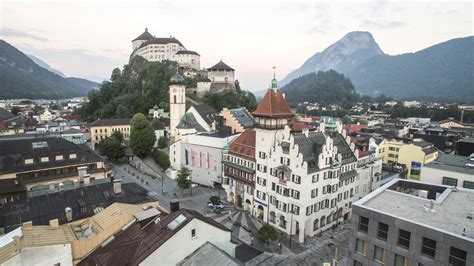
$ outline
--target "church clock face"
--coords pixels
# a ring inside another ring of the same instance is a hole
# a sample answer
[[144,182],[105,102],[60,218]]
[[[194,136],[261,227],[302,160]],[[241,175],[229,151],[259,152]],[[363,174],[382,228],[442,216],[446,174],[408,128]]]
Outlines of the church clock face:
[[173,90],[173,93],[176,93],[177,91],[175,87]]

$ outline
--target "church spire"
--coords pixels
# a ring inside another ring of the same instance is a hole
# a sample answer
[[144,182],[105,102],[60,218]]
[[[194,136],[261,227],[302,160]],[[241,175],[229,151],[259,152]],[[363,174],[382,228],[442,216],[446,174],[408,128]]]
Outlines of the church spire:
[[278,88],[278,81],[276,80],[276,76],[275,71],[276,67],[274,65],[273,67],[273,72],[274,70],[273,77],[273,78],[271,82],[271,87],[275,93],[277,92]]

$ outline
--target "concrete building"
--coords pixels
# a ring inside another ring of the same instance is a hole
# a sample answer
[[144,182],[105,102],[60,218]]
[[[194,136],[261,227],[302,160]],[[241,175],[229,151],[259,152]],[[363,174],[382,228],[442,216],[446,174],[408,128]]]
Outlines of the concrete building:
[[440,154],[436,160],[424,166],[421,170],[420,180],[427,183],[440,184],[448,186],[461,187],[463,188],[474,189],[474,158],[471,158],[463,156],[447,154]]
[[474,228],[472,218],[474,211],[474,205],[470,204],[474,199],[474,191],[470,190],[406,180],[395,179],[358,201],[354,203],[351,225],[351,234],[348,265],[448,265],[465,266],[474,264]]
[[322,121],[318,131],[311,132],[306,128],[300,133],[292,133],[288,124],[293,114],[284,98],[282,91],[278,89],[277,80],[272,79],[272,88],[268,90],[253,115],[256,129],[256,177],[254,201],[252,212],[257,218],[269,223],[277,229],[295,237],[302,243],[306,237],[316,235],[321,231],[326,230],[344,219],[348,219],[354,195],[355,179],[357,175],[356,166],[356,158],[342,135],[342,124],[329,119]]
[[91,137],[91,145],[95,150],[100,141],[106,138],[111,136],[114,131],[118,131],[122,133],[125,140],[129,140],[130,136],[130,119],[126,118],[127,119],[100,119],[93,122],[88,125],[90,131]]
[[231,128],[231,132],[235,134],[236,133],[240,133],[244,131],[249,128],[253,128],[254,124],[253,118],[252,116],[245,107],[238,107],[240,108],[229,109],[225,108],[218,114],[222,117],[223,121],[223,125]]
[[247,129],[229,145],[228,150],[224,149],[222,162],[223,164],[223,178],[224,176],[223,186],[227,195],[227,201],[232,204],[247,211],[251,212],[254,205],[255,174],[256,170],[255,155],[256,135],[255,130]]
[[224,147],[229,145],[238,135],[231,135],[221,134],[218,132],[211,133],[191,134],[183,136],[180,140],[175,142],[170,145],[170,158],[171,166],[177,171],[183,166],[187,167],[191,172],[191,179],[193,183],[197,183],[206,186],[212,186],[222,183],[222,154]]
[[111,174],[109,169],[105,167],[103,159],[94,153],[85,145],[77,145],[67,141],[59,137],[45,137],[41,138],[17,139],[0,139],[0,179],[5,179],[14,180],[21,184],[26,185],[28,191],[41,190],[58,187],[67,183],[75,182],[84,183],[90,183],[95,180],[107,178]]
[[200,70],[200,55],[196,52],[187,50],[179,40],[171,36],[169,38],[165,37],[155,37],[149,33],[147,27],[143,33],[132,41],[132,50],[131,58],[132,58],[138,55],[149,61],[173,61],[178,63],[181,68],[188,68],[196,70]]
[[384,142],[383,149],[384,150],[383,163],[386,164],[399,165],[407,170],[407,176],[412,179],[419,180],[420,178],[420,171],[423,166],[435,160],[438,156],[438,152],[432,143],[427,142],[420,139],[414,139],[413,141],[405,142],[401,140],[396,140],[395,139]]

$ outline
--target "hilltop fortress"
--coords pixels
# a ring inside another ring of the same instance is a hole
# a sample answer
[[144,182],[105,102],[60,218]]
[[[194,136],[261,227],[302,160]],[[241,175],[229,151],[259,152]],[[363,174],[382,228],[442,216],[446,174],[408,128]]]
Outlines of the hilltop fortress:
[[177,39],[173,36],[167,37],[154,37],[146,27],[144,32],[132,41],[132,53],[130,59],[138,55],[149,61],[172,61],[177,62],[181,73],[188,77],[192,77],[197,79],[197,88],[187,88],[189,92],[201,97],[208,92],[218,93],[229,90],[235,90],[235,70],[221,60],[216,64],[209,68],[201,68],[200,63],[200,54],[195,51],[189,50]]

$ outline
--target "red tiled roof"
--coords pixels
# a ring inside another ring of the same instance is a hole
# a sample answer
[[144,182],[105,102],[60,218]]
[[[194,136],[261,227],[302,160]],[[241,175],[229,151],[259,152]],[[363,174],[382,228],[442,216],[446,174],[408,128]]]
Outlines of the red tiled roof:
[[356,132],[360,132],[362,128],[363,128],[367,127],[365,125],[349,124],[345,124],[347,125],[343,125],[343,129],[345,129],[348,134],[351,133]]
[[256,132],[254,130],[248,129],[247,129],[237,138],[230,144],[230,151],[235,154],[254,159],[255,157]]
[[294,132],[300,132],[304,129],[306,128],[310,130],[315,130],[316,128],[314,126],[307,124],[293,121],[293,122],[290,123],[291,131]]
[[261,102],[259,104],[255,112],[253,112],[253,116],[276,117],[289,117],[294,115],[285,99],[281,90],[279,90],[275,93],[272,89],[268,89],[268,90]]

